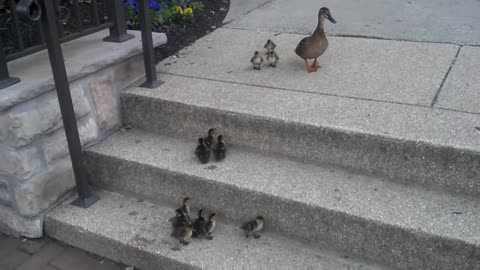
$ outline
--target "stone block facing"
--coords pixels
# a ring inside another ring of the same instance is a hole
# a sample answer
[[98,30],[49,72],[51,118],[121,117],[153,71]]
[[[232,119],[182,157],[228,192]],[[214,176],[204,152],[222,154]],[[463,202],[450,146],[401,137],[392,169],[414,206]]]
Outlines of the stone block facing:
[[0,175],[9,176],[9,175],[24,179],[31,177],[34,174],[39,171],[42,165],[38,149],[35,147],[28,147],[15,150],[12,148],[8,148],[0,152]]
[[118,103],[117,98],[115,94],[113,83],[113,79],[111,75],[106,75],[95,78],[90,85],[91,91],[97,112],[97,120],[99,124],[100,128],[108,130],[108,129],[112,129],[120,126],[120,111],[118,107]]
[[[68,147],[64,129],[60,128],[52,134],[44,139],[44,144],[43,146],[46,162],[50,163],[54,161],[59,158],[66,156],[68,153]],[[98,127],[97,123],[94,118],[88,117],[78,122],[78,129],[81,141],[83,145],[88,144],[96,140],[98,135]]]
[[[63,125],[57,96],[54,90],[37,98],[18,105],[7,111],[5,116],[7,124],[7,131],[0,135],[0,142],[13,146],[22,146],[28,144],[37,138],[50,131]],[[89,102],[81,86],[76,85],[71,88],[72,101],[74,105],[75,112],[77,119],[89,113],[91,109]]]
[[70,190],[75,186],[75,182],[73,172],[69,158],[67,158],[50,167],[46,172],[35,176],[24,183],[16,187],[14,193],[17,209],[22,216],[34,217],[49,207],[63,195],[66,191]]

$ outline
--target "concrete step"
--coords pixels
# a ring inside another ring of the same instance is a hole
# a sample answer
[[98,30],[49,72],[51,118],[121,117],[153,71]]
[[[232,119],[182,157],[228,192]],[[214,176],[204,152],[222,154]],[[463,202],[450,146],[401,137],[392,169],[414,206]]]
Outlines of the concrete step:
[[133,88],[122,94],[125,121],[130,125],[161,134],[185,137],[193,140],[211,127],[217,127],[231,145],[239,145],[297,158],[331,164],[387,177],[405,183],[418,183],[441,190],[480,196],[480,134],[475,127],[480,121],[480,115],[443,110],[437,110],[427,107],[372,101],[306,93],[212,80],[199,79],[181,76],[161,75],[165,83],[158,89]]
[[220,219],[212,241],[204,239],[193,239],[188,246],[181,246],[179,251],[171,250],[179,247],[179,242],[170,236],[171,226],[168,220],[174,213],[175,208],[135,198],[135,197],[102,191],[96,191],[101,200],[88,209],[82,209],[69,204],[70,200],[50,212],[46,217],[45,228],[47,235],[59,240],[88,251],[130,265],[142,270],[177,269],[314,269],[332,270],[337,269],[365,269],[374,270],[387,269],[339,254],[326,251],[317,247],[268,232],[263,234],[260,239],[246,239],[238,224],[225,223]]
[[264,215],[269,222],[269,230],[323,244],[333,249],[402,269],[480,269],[480,199],[428,190],[418,186],[400,184],[380,178],[367,176],[331,166],[322,166],[300,162],[236,147],[229,147],[227,159],[220,163],[214,162],[204,165],[199,164],[193,153],[196,143],[194,139],[187,141],[181,139],[161,136],[134,129],[118,133],[87,151],[86,155],[89,169],[100,187],[113,190],[130,192],[150,198],[176,202],[189,195],[199,207],[210,209],[229,219],[243,221],[259,214]]

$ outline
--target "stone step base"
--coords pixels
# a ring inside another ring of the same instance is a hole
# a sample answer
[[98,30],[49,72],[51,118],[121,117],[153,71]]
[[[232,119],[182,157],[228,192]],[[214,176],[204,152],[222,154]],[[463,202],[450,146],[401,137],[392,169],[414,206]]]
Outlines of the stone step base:
[[194,154],[196,142],[149,133],[133,129],[125,132],[120,132],[87,151],[87,163],[97,185],[107,189],[131,192],[148,198],[176,202],[187,196],[192,198],[199,207],[212,210],[233,220],[244,221],[259,214],[268,218],[271,230],[298,238],[326,244],[331,248],[401,268],[410,269],[470,269],[480,264],[480,240],[477,235],[480,230],[480,201],[476,198],[427,190],[419,186],[398,184],[394,182],[345,170],[337,167],[304,163],[237,147],[229,147],[227,159],[222,162],[211,162],[205,165],[200,165]]
[[178,241],[170,236],[171,224],[167,221],[174,213],[174,207],[164,206],[154,202],[146,201],[130,196],[102,191],[96,191],[101,200],[89,209],[83,209],[72,206],[69,203],[73,198],[50,212],[47,216],[45,226],[47,235],[71,245],[125,264],[134,266],[142,270],[175,269],[320,269],[328,270],[341,269],[366,269],[373,270],[388,269],[335,253],[269,232],[268,227],[260,239],[246,239],[238,224],[224,223],[220,215],[218,226],[211,241],[204,239],[190,239],[191,243],[187,246],[180,245]]
[[336,165],[373,174],[379,174],[399,182],[419,184],[453,192],[476,195],[480,193],[480,136],[474,127],[480,120],[480,116],[457,112],[433,110],[428,108],[318,95],[247,85],[178,76],[165,75],[161,78],[166,82],[158,89],[132,88],[123,93],[121,97],[125,120],[129,125],[160,134],[196,140],[200,135],[205,136],[209,127],[216,127],[231,145],[238,145],[305,160]]

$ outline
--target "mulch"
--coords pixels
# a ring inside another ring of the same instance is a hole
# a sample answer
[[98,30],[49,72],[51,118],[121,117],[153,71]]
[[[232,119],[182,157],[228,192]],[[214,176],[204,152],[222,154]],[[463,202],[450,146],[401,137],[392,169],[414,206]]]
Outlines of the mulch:
[[221,27],[224,19],[227,14],[230,4],[230,0],[200,0],[204,5],[203,9],[196,12],[191,23],[173,24],[175,23],[162,25],[153,30],[156,32],[161,32],[166,34],[168,39],[167,44],[155,48],[155,59],[157,63],[170,56],[175,54],[182,49],[190,45],[198,39],[215,30],[216,28]]

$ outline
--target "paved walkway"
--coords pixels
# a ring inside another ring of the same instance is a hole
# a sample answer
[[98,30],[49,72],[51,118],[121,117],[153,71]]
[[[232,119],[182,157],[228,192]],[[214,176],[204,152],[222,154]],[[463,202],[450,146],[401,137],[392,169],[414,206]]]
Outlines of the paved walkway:
[[68,246],[62,244],[50,239],[17,239],[0,233],[0,269],[3,270],[124,270],[125,266],[113,262]]
[[327,24],[327,31],[333,35],[402,40],[451,43],[465,45],[480,45],[480,17],[477,13],[480,9],[480,1],[476,0],[342,0],[295,0],[232,0],[230,10],[224,22],[228,22],[227,27],[233,28],[288,33],[309,34],[314,30],[316,14],[321,5],[329,8],[337,23],[333,26]]

